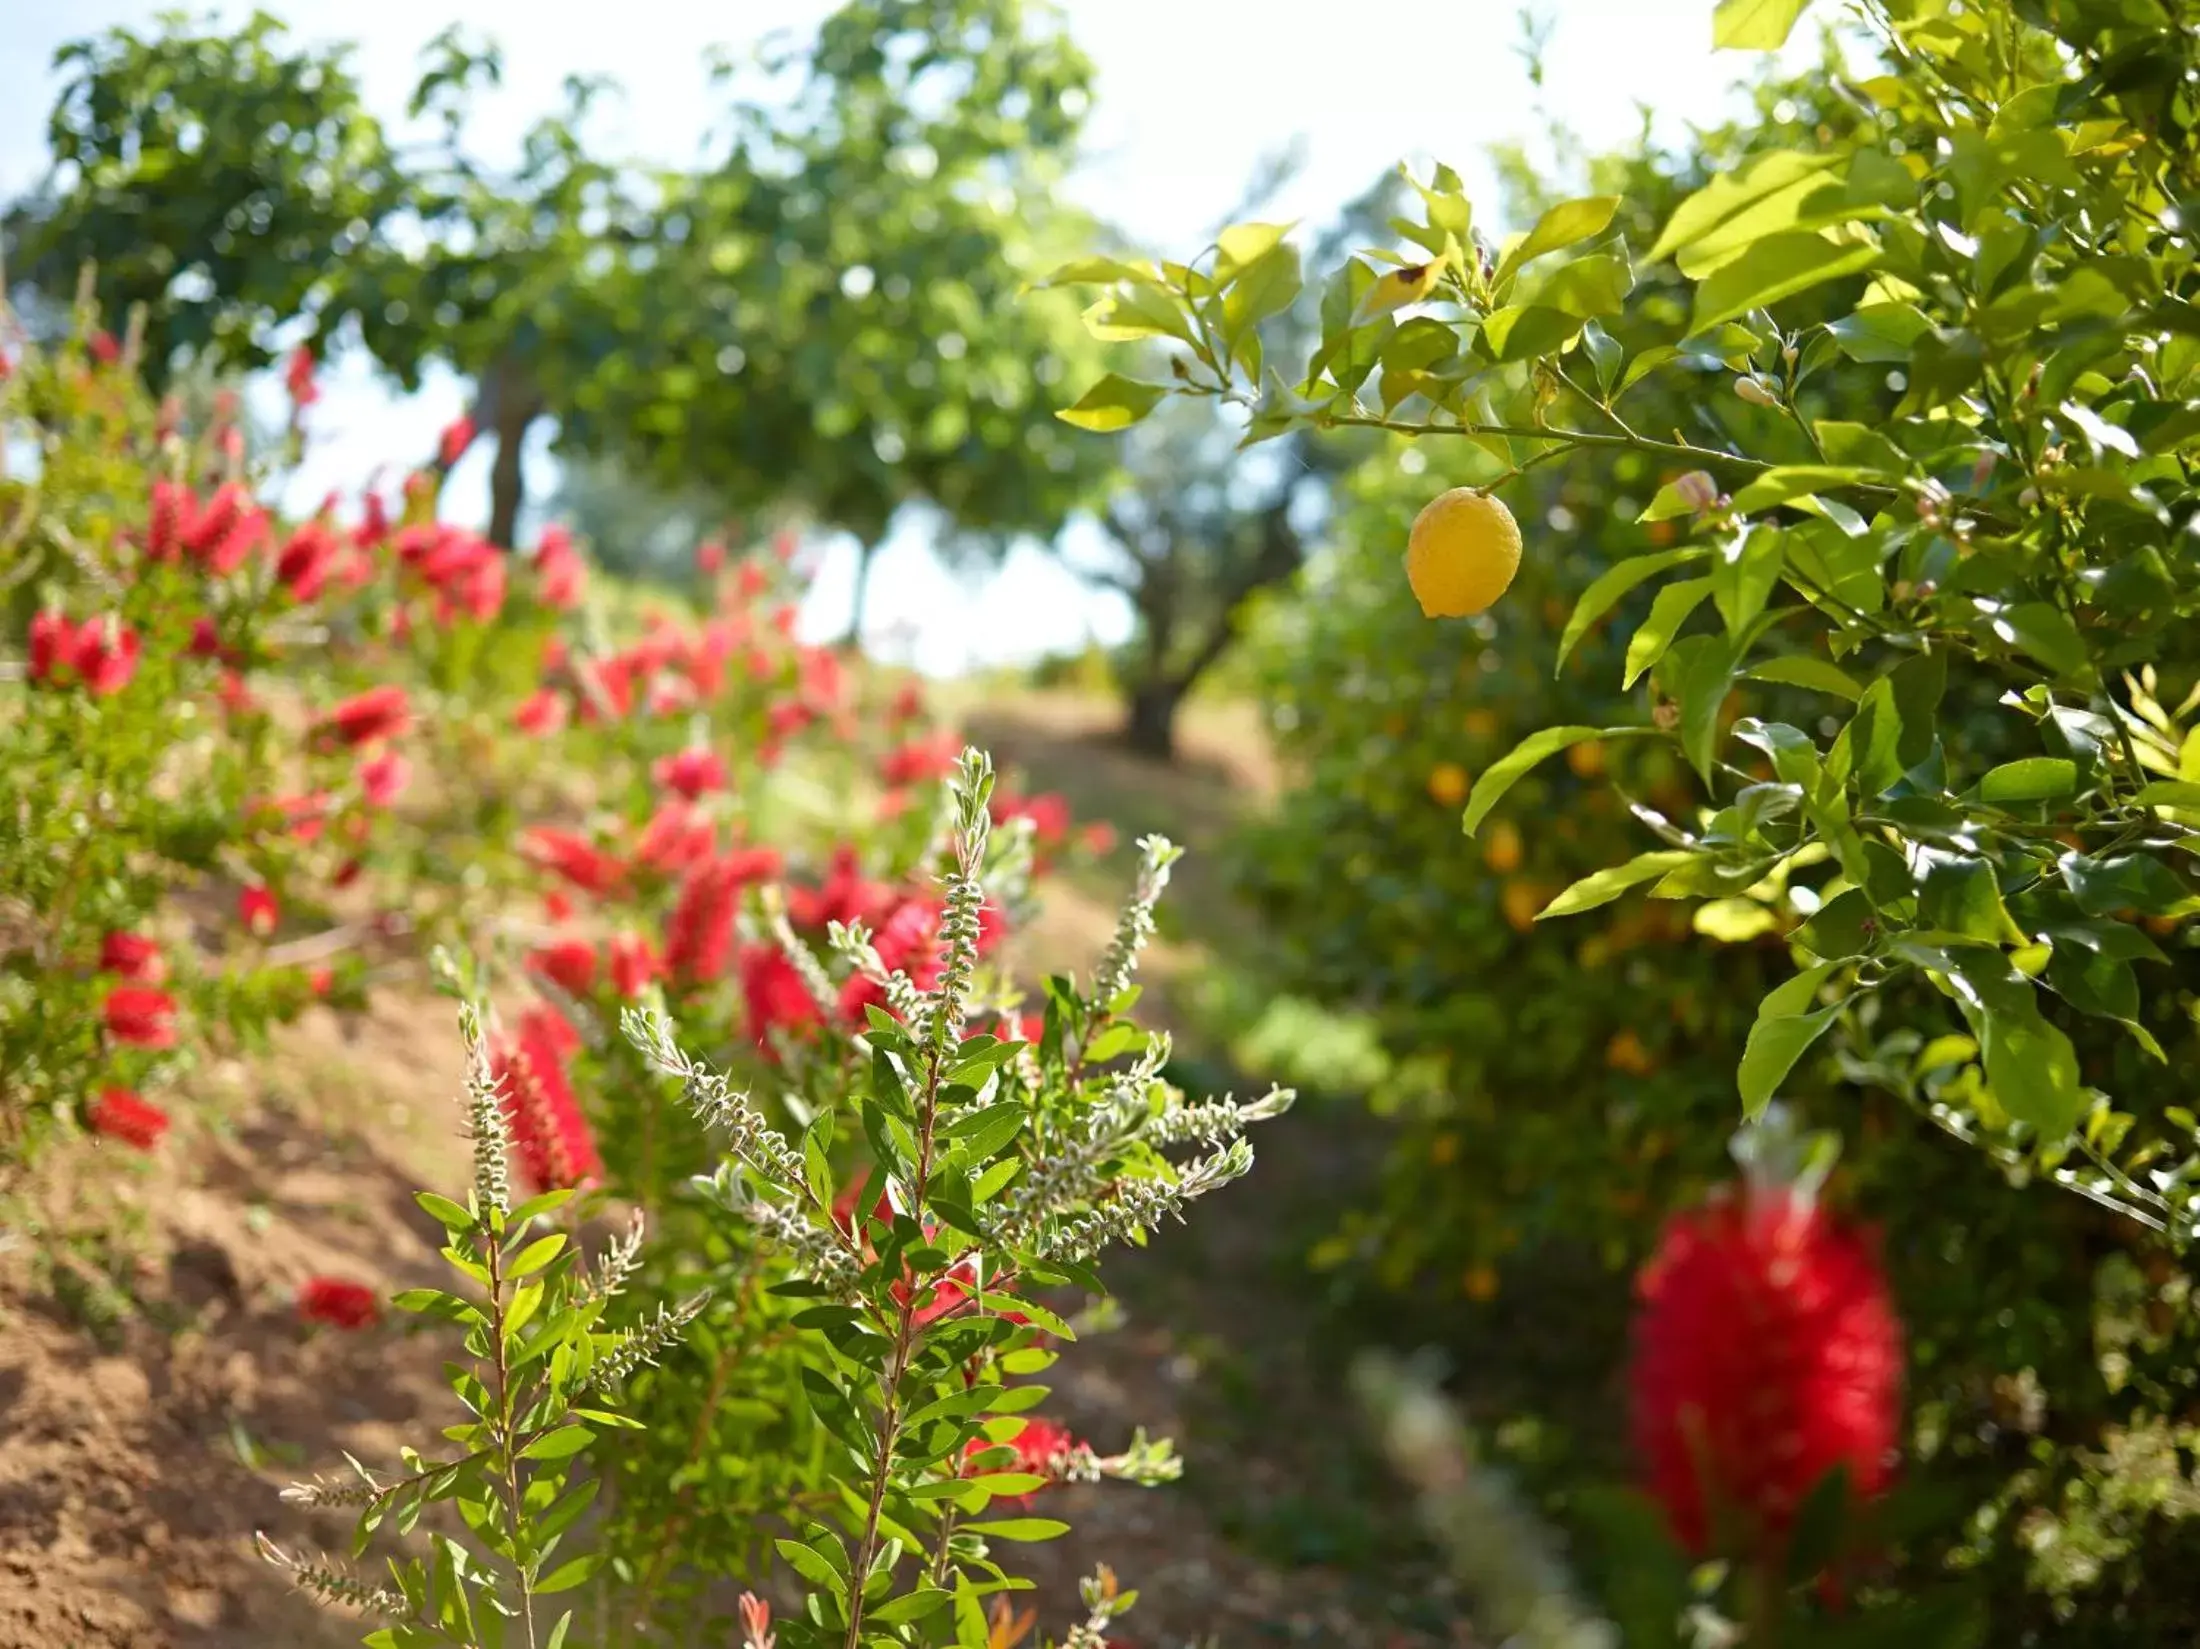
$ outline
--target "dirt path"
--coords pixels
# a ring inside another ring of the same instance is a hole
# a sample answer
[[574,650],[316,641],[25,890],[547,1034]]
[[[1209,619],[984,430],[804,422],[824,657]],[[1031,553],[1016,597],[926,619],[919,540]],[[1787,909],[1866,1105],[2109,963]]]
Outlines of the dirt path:
[[[442,1344],[402,1320],[354,1335],[302,1328],[292,1298],[299,1281],[322,1272],[390,1291],[440,1279],[436,1231],[411,1201],[415,1187],[458,1185],[466,1173],[453,1100],[462,1074],[453,1013],[440,998],[394,990],[356,1020],[318,1012],[280,1036],[272,1055],[207,1071],[157,1159],[89,1143],[57,1151],[11,1205],[0,1263],[0,1649],[322,1649],[358,1641],[358,1627],[300,1601],[252,1549],[252,1530],[341,1552],[349,1523],[277,1504],[280,1485],[351,1452],[380,1460],[456,1418],[439,1376]],[[1060,1417],[1103,1450],[1122,1446],[1136,1425],[1177,1439],[1191,1467],[1186,1483],[1148,1491],[1115,1484],[1053,1491],[1073,1536],[1026,1552],[1050,1626],[1071,1618],[1077,1576],[1106,1561],[1143,1596],[1120,1641],[1147,1649],[1316,1642],[1345,1649],[1414,1649],[1456,1642],[1440,1580],[1384,1555],[1410,1543],[1399,1504],[1353,1440],[1333,1364],[1306,1354],[1323,1333],[1296,1256],[1350,1166],[1322,1117],[1294,1115],[1270,1131],[1256,1175],[1122,1265],[1124,1326],[1073,1346],[1053,1377]],[[1263,782],[1224,752],[1160,772],[1091,739],[1103,712],[1069,700],[977,726],[1004,760],[1130,836],[1161,827],[1196,849],[1177,888],[1191,914],[1154,956],[1152,1004],[1170,1019],[1170,980],[1203,963],[1206,935],[1227,930],[1226,891],[1208,849]],[[1115,885],[1059,886],[1028,954],[1033,965],[1089,965],[1113,924]]]

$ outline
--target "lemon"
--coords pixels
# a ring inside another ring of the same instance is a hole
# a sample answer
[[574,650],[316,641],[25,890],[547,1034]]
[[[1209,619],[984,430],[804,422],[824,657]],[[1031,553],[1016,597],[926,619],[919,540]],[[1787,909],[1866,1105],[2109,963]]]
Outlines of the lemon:
[[1454,807],[1464,803],[1471,787],[1468,774],[1459,764],[1446,762],[1435,766],[1428,775],[1427,788],[1430,797],[1441,806]]
[[1426,617],[1461,617],[1479,614],[1495,603],[1511,584],[1521,559],[1521,534],[1507,506],[1494,497],[1466,488],[1453,488],[1425,505],[1411,529],[1406,557],[1407,579]]
[[1509,821],[1500,820],[1489,831],[1483,849],[1483,861],[1492,870],[1501,875],[1509,875],[1520,867],[1524,858],[1524,844],[1520,831]]

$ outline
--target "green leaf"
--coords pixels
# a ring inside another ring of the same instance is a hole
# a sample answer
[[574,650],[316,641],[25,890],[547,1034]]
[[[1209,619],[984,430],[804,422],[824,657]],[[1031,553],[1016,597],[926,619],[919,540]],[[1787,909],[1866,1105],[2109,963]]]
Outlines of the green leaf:
[[1869,364],[1898,364],[1907,362],[1917,338],[1931,328],[1928,318],[1915,306],[1905,303],[1879,303],[1864,305],[1848,315],[1827,324],[1827,330],[1850,361]]
[[1292,226],[1287,223],[1253,222],[1226,227],[1218,234],[1215,273],[1218,284],[1225,284],[1238,278],[1248,268],[1280,245]]
[[1562,309],[1536,304],[1503,307],[1485,318],[1480,335],[1493,360],[1504,362],[1534,359],[1556,353],[1583,328],[1583,319]]
[[1701,507],[1679,478],[1661,485],[1650,502],[1636,518],[1639,523],[1652,523],[1694,514]]
[[2013,1118],[2037,1128],[2046,1143],[2057,1143],[2067,1136],[2085,1109],[2077,1057],[2068,1036],[2041,1015],[2033,985],[1998,953],[1976,953],[1978,961],[1962,960],[1954,975],[1965,988],[1957,997],[1978,1039],[1987,1084],[2003,1109]]
[[514,1227],[523,1225],[530,1220],[563,1207],[576,1193],[573,1188],[557,1188],[532,1197],[511,1210],[508,1223]]
[[1506,755],[1486,769],[1475,784],[1462,816],[1462,832],[1471,837],[1487,814],[1517,781],[1542,761],[1574,745],[1610,736],[1610,731],[1587,726],[1560,726],[1543,729],[1530,735]]
[[1693,861],[1698,855],[1686,849],[1648,851],[1623,864],[1602,869],[1571,884],[1537,915],[1536,920],[1571,915],[1609,903],[1631,888]]
[[1713,42],[1715,48],[1773,51],[1784,45],[1796,22],[1809,5],[1809,0],[1720,0],[1714,13]]
[[1611,253],[1597,253],[1575,259],[1553,271],[1534,291],[1535,304],[1585,319],[1621,313],[1634,281],[1625,257]]
[[972,1164],[989,1160],[1011,1141],[1024,1125],[1027,1113],[1022,1101],[1012,1100],[990,1106],[958,1118],[949,1130],[965,1159]]
[[1722,636],[1696,635],[1676,643],[1662,662],[1661,679],[1679,706],[1681,748],[1700,778],[1708,785],[1719,733],[1718,720],[1743,648],[1740,642]]
[[536,1583],[534,1589],[537,1594],[548,1594],[570,1589],[585,1582],[603,1562],[605,1555],[599,1552],[580,1555],[568,1561]]
[[520,1451],[523,1458],[542,1460],[555,1460],[567,1458],[585,1449],[594,1438],[594,1434],[588,1427],[568,1424],[536,1438]]
[[1554,676],[1587,631],[1628,593],[1647,580],[1674,567],[1703,558],[1708,552],[1701,548],[1685,548],[1630,558],[1615,564],[1593,581],[1577,602],[1559,641]]
[[1679,629],[1713,592],[1714,580],[1708,576],[1674,582],[1659,591],[1645,620],[1630,639],[1623,668],[1623,688],[1632,688],[1643,673],[1657,663],[1668,651]]
[[953,1593],[938,1588],[923,1587],[867,1611],[867,1620],[882,1625],[897,1625],[924,1619],[952,1601]]
[[523,1278],[547,1264],[564,1248],[566,1240],[565,1233],[556,1232],[531,1242],[512,1259],[505,1274],[511,1279]]
[[1737,513],[1747,514],[1767,509],[1816,492],[1869,483],[1876,479],[1872,471],[1853,467],[1822,465],[1790,465],[1775,467],[1758,476],[1733,495],[1732,506]]
[[1575,199],[1553,206],[1543,214],[1527,235],[1507,251],[1495,275],[1493,284],[1500,286],[1529,261],[1599,234],[1609,225],[1620,203],[1619,195]]
[[452,1200],[430,1192],[423,1191],[415,1194],[415,1202],[454,1235],[472,1229],[476,1222],[474,1215]]
[[1736,1076],[1746,1118],[1759,1116],[1802,1056],[1839,1014],[1841,1003],[1809,1010],[1818,990],[1841,964],[1827,961],[1806,970],[1774,990],[1762,1000]]
[[1815,231],[1780,232],[1760,240],[1708,276],[1697,288],[1691,330],[1697,332],[1773,304],[1818,285],[1870,269],[1881,260],[1880,249],[1865,242],[1831,240]]
[[1070,1525],[1057,1520],[1044,1518],[1019,1518],[997,1521],[979,1521],[962,1524],[965,1530],[992,1538],[1014,1542],[1041,1542],[1054,1539],[1068,1532]]
[[1797,654],[1767,660],[1744,673],[1747,679],[1829,693],[1854,702],[1861,697],[1863,686],[1844,671],[1829,662],[1809,655]]
[[1725,545],[1710,574],[1713,599],[1729,637],[1737,637],[1757,620],[1777,583],[1784,563],[1786,535],[1778,528],[1759,523],[1751,525]]
[[808,1545],[792,1539],[780,1538],[773,1542],[781,1557],[804,1579],[825,1589],[844,1604],[848,1601],[847,1583],[827,1559]]
[[1978,792],[1981,801],[2002,806],[2069,797],[2077,793],[2077,764],[2067,759],[2039,757],[2023,759],[1999,765],[1987,772],[1979,782]]
[[832,1203],[834,1191],[829,1156],[834,1131],[833,1112],[829,1108],[820,1111],[805,1131],[802,1145],[805,1183],[818,1204],[827,1207]]
[[1693,255],[1680,266],[1689,279],[1698,279],[1761,236],[1797,226],[1805,202],[1824,192],[1845,195],[1834,173],[1844,157],[1832,152],[1771,151],[1755,157],[1733,172],[1720,174],[1677,207],[1646,258],[1657,263],[1688,249]]
[[1933,854],[1919,892],[1919,923],[1926,929],[1955,934],[1997,945],[2023,943],[2025,935],[2013,922],[2005,906],[1993,866],[1984,858]]
[[2200,810],[2200,784],[2188,781],[2159,780],[2145,784],[2131,800],[2133,806],[2166,807],[2182,810]]
[[2069,615],[2049,602],[2029,602],[2010,607],[1990,620],[1992,631],[2005,643],[2013,644],[2061,676],[2082,675],[2089,658],[2083,639]]
[[1106,433],[1127,428],[1145,418],[1168,392],[1164,387],[1141,383],[1110,372],[1084,394],[1074,406],[1055,412],[1060,420],[1090,431]]

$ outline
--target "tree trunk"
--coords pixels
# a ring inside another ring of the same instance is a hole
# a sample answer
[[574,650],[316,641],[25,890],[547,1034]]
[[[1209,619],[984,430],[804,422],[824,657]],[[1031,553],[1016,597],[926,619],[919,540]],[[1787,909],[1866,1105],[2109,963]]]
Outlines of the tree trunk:
[[1175,733],[1176,716],[1188,689],[1188,683],[1168,678],[1157,678],[1138,685],[1130,694],[1127,719],[1123,732],[1124,743],[1134,752],[1159,761],[1173,762],[1176,756]]
[[851,618],[842,644],[851,649],[860,649],[872,567],[879,546],[875,543],[858,541],[858,564],[853,588]]
[[518,515],[525,498],[523,466],[523,445],[536,413],[521,405],[499,419],[496,429],[497,445],[491,476],[492,507],[487,536],[491,544],[508,551],[515,547]]

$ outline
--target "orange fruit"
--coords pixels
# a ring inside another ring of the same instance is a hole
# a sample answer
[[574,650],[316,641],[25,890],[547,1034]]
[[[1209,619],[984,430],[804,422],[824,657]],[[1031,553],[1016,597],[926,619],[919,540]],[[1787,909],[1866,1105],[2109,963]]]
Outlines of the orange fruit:
[[1463,1290],[1469,1299],[1485,1304],[1496,1296],[1499,1286],[1499,1280],[1495,1269],[1487,1264],[1479,1264],[1470,1268],[1463,1279]]
[[1430,772],[1427,781],[1427,790],[1432,800],[1446,808],[1462,805],[1470,790],[1469,777],[1464,768],[1455,763],[1447,762],[1436,765]]
[[1656,1060],[1632,1029],[1622,1029],[1611,1040],[1606,1049],[1606,1061],[1609,1067],[1624,1074],[1635,1076],[1647,1076],[1656,1069]]
[[1501,820],[1490,828],[1483,849],[1484,862],[1492,870],[1500,874],[1509,874],[1518,869],[1523,861],[1524,849],[1520,831],[1510,822]]
[[1407,579],[1426,617],[1464,617],[1480,614],[1494,604],[1511,584],[1520,564],[1522,540],[1518,524],[1501,500],[1464,486],[1442,493],[1423,508],[1412,526],[1406,557]]
[[1591,778],[1602,774],[1605,768],[1605,755],[1600,742],[1592,740],[1569,746],[1566,752],[1566,761],[1573,773],[1582,778]]
[[1547,901],[1542,889],[1535,882],[1515,879],[1506,882],[1501,895],[1501,907],[1506,920],[1517,932],[1526,933],[1532,929],[1537,915]]

